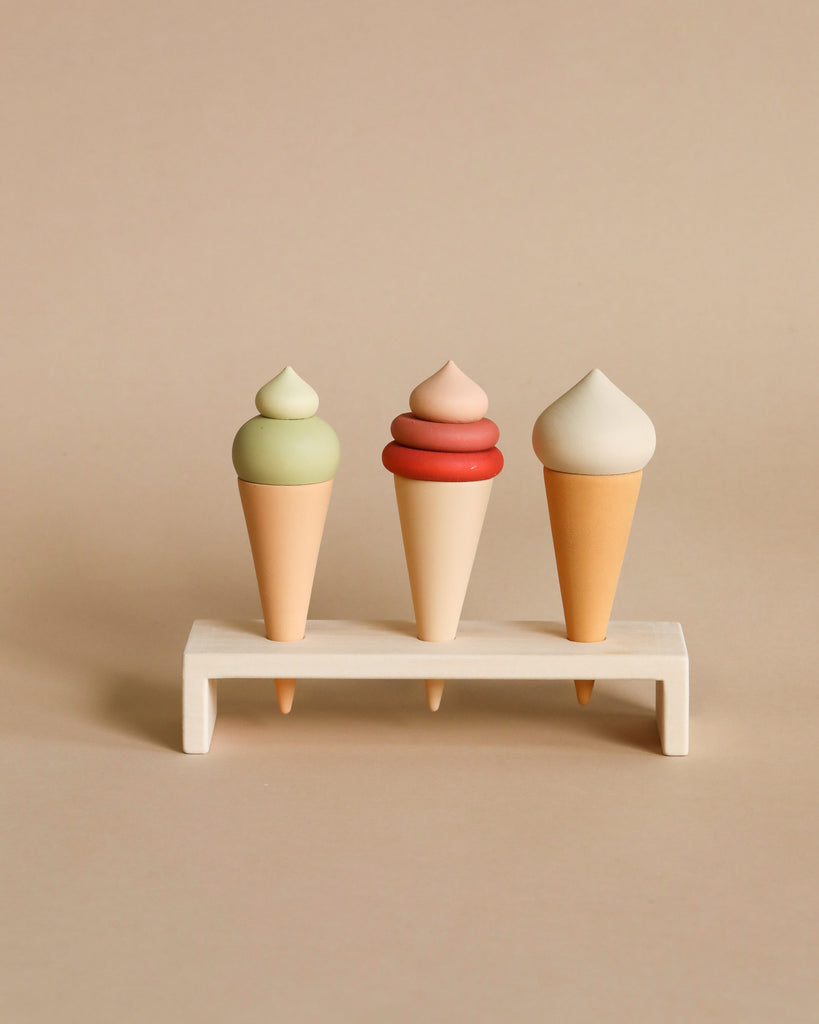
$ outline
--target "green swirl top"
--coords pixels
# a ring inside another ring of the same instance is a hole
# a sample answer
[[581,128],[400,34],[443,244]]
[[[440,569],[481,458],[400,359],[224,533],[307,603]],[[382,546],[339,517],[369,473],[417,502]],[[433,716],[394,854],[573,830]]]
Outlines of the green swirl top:
[[261,388],[256,395],[256,405],[260,414],[247,422],[240,428],[234,440],[232,452],[233,464],[240,479],[253,483],[275,485],[298,485],[319,483],[333,478],[338,468],[340,453],[339,440],[333,428],[315,414],[319,405],[318,395],[313,388],[298,376],[292,367],[288,366]]

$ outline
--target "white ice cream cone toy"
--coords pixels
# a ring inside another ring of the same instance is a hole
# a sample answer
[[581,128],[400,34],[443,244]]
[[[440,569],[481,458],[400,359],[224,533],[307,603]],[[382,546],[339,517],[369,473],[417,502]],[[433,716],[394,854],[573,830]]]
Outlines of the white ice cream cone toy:
[[[496,425],[485,416],[489,403],[485,393],[451,362],[415,389],[410,396],[411,412],[397,416],[391,427],[394,440],[383,450],[382,462],[393,474],[418,639],[429,642],[446,642],[455,639],[494,478],[502,469],[503,459],[495,445],[499,435]],[[434,711],[440,706],[444,680],[426,680],[428,706]]]
[[[605,639],[640,487],[643,468],[652,457],[656,442],[654,427],[647,415],[596,368],[540,415],[533,429],[533,447],[543,466],[552,535],[568,639],[575,642],[599,642]],[[589,701],[595,680],[575,680],[578,701],[585,705]]]
[[[267,639],[281,643],[303,640],[318,556],[335,474],[339,463],[339,441],[333,429],[316,415],[319,396],[289,366],[257,393],[256,404],[260,414],[240,427],[233,444],[233,459],[254,562]],[[281,712],[288,713],[292,706],[295,685],[293,680],[276,680],[276,688]]]

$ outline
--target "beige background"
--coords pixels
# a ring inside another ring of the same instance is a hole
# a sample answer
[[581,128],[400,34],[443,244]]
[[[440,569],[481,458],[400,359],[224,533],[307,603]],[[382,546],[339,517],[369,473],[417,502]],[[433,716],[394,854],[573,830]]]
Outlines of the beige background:
[[[0,219],[2,226],[2,499],[3,1017],[10,1021],[808,1021],[815,1012],[817,819],[816,466],[819,10],[814,3],[340,2],[19,2],[2,4]],[[497,481],[465,609],[466,617],[561,618],[541,479],[528,437],[537,413],[596,364],[652,415],[660,443],[646,476],[614,617],[681,620],[692,654],[692,756],[659,757],[651,684],[600,684],[588,710],[576,706],[571,684],[450,683],[439,716],[428,715],[419,683],[303,683],[290,719],[278,716],[269,684],[224,683],[211,755],[180,754],[180,655],[192,618],[260,614],[229,453],[257,387],[290,361],[317,389],[344,449],[314,593],[314,616],[411,616],[391,482],[379,454],[412,386],[451,357],[488,390],[507,465]]]

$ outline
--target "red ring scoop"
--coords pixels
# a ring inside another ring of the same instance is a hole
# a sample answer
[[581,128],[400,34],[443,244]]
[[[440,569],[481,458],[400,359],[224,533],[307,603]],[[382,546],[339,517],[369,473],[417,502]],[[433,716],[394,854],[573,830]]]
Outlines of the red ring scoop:
[[394,474],[411,479],[448,482],[464,482],[490,479],[499,474],[503,466],[503,457],[499,449],[493,447],[487,450],[467,452],[446,452],[422,450],[403,446],[393,441],[386,446],[382,453],[382,464]]

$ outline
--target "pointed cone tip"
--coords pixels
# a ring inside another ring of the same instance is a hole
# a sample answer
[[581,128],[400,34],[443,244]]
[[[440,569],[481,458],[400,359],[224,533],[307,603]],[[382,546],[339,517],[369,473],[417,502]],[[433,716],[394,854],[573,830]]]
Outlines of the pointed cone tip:
[[292,709],[294,699],[295,687],[295,680],[276,680],[275,685],[280,712],[283,714],[289,714]]
[[439,708],[441,703],[444,687],[444,680],[426,680],[426,692],[428,705],[430,712],[436,712]]

